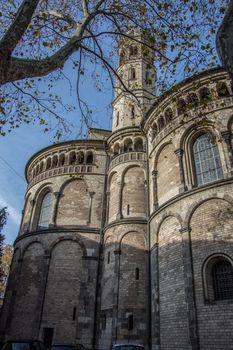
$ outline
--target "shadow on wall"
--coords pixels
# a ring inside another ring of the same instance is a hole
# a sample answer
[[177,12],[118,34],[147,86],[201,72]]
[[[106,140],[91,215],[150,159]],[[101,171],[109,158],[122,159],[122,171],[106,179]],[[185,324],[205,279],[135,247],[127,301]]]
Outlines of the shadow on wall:
[[[196,327],[201,349],[210,350],[214,345],[226,350],[230,349],[233,341],[232,329],[233,325],[233,247],[232,236],[223,239],[230,221],[221,221],[214,230],[211,226],[212,236],[207,232],[203,232],[200,222],[200,209],[192,216],[190,236],[192,240],[190,261],[191,265],[188,272],[189,245],[188,236],[181,230],[176,218],[168,217],[160,227],[158,245],[151,251],[151,277],[152,295],[151,299],[152,325],[152,341],[158,341],[156,330],[160,329],[160,342],[162,348],[187,349],[189,342],[190,327]],[[45,243],[49,235],[45,233],[38,238],[42,242],[36,241],[30,243],[23,253],[16,249],[3,310],[1,323],[8,338],[43,338],[43,332],[49,328],[54,328],[54,342],[66,342],[74,340],[78,337],[80,342],[90,349],[93,345],[95,292],[97,267],[97,242],[74,233],[73,238],[67,233],[63,232],[63,238],[57,240],[54,234],[48,247]],[[110,345],[113,340],[135,340],[142,339],[146,342],[148,338],[148,311],[149,303],[148,254],[144,248],[138,249],[135,243],[140,237],[139,233],[137,237],[130,245],[130,239],[119,247],[119,242],[113,240],[106,244],[102,269],[102,299],[98,309],[96,341],[102,349]],[[87,247],[95,246],[95,256],[87,256]],[[191,296],[194,295],[194,311],[192,315],[187,311],[192,303]],[[204,239],[197,239],[197,228]],[[188,287],[194,283],[193,295]]]

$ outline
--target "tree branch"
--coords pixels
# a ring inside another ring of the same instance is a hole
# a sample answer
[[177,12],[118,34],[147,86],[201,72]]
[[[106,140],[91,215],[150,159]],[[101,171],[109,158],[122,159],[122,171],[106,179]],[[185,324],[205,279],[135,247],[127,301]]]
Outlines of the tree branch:
[[17,45],[20,40],[22,37],[31,21],[31,19],[36,8],[39,2],[39,0],[24,0],[18,10],[16,14],[16,16],[13,22],[5,34],[0,42],[0,51],[1,59],[4,57],[9,56]]

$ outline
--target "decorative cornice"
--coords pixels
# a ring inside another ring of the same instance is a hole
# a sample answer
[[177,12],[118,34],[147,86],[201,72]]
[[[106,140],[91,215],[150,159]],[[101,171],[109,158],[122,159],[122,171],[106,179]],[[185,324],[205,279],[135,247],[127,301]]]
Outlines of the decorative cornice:
[[229,178],[231,179],[227,179],[216,181],[210,184],[197,187],[190,190],[188,190],[180,194],[179,194],[166,202],[160,206],[159,206],[157,210],[152,213],[149,218],[149,222],[151,222],[154,218],[156,216],[162,211],[166,208],[173,204],[182,199],[190,196],[197,193],[203,192],[212,188],[214,188],[226,185],[233,183],[233,178]]
[[148,221],[146,218],[125,218],[123,219],[115,220],[115,221],[108,224],[104,227],[104,232],[111,228],[116,226],[129,225],[136,224],[147,225]]
[[54,233],[81,233],[96,234],[100,234],[100,229],[91,227],[80,226],[76,225],[78,226],[59,226],[49,227],[48,229],[40,230],[33,231],[25,233],[17,237],[14,243],[14,245],[21,240],[25,238],[31,237],[39,235],[43,235]]

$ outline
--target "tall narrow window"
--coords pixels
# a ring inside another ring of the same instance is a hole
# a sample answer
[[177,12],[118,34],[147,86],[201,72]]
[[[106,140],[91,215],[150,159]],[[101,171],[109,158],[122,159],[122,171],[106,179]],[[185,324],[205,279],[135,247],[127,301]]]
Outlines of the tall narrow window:
[[119,111],[117,111],[116,116],[116,126],[120,125],[119,124]]
[[133,328],[133,314],[129,314],[128,317],[128,330],[132,330]]
[[131,106],[131,117],[132,119],[135,118],[135,107],[133,106]]
[[214,293],[214,299],[217,300],[222,300],[233,299],[233,270],[232,266],[230,262],[225,260],[220,260],[215,263],[212,268],[213,287]]
[[109,265],[110,261],[110,252],[109,250],[107,257],[107,262]]
[[138,280],[139,280],[139,268],[136,268],[135,271],[135,279]]
[[44,197],[41,204],[40,214],[38,223],[38,227],[47,228],[48,228],[50,222],[51,208],[52,210],[53,194],[50,192],[48,192]]
[[130,215],[130,205],[128,203],[127,208],[127,215]]
[[75,321],[76,317],[76,307],[73,307],[72,320]]
[[198,137],[195,141],[193,145],[193,152],[195,167],[197,185],[201,185],[215,181],[223,178],[223,174],[221,164],[218,148],[216,143],[212,140],[208,134],[203,134]]

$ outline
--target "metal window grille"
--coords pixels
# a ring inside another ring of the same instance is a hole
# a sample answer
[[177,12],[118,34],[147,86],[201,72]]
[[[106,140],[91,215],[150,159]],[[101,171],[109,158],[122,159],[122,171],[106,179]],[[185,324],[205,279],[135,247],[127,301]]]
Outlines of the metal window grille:
[[231,264],[227,261],[220,261],[215,263],[212,269],[213,287],[215,300],[222,300],[233,299],[233,269]]

